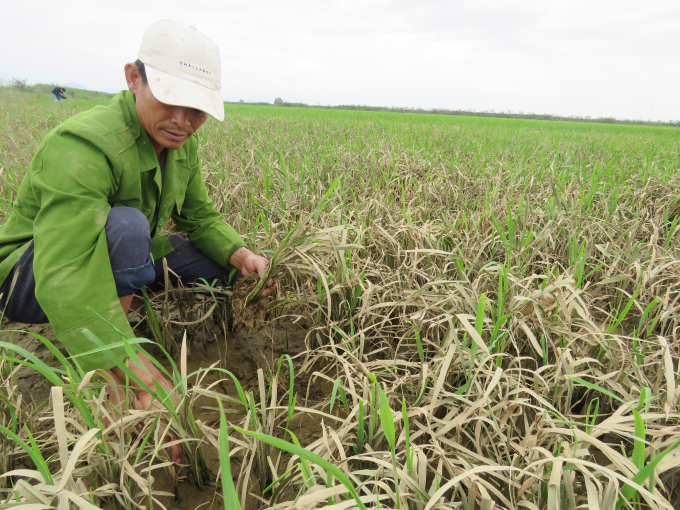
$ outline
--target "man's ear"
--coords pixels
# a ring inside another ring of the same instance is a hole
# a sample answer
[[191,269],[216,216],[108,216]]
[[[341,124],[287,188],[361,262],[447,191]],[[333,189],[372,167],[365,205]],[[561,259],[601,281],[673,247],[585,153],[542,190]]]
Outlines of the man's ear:
[[129,90],[132,94],[136,94],[136,93],[142,85],[142,81],[141,74],[137,66],[133,63],[127,63],[124,68],[127,85]]

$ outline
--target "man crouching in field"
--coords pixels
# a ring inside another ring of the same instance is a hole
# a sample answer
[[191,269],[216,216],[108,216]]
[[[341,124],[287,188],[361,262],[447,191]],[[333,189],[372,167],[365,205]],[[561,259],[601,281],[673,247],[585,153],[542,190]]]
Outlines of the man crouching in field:
[[[225,112],[221,96],[221,63],[217,44],[193,28],[169,21],[158,21],[145,32],[137,61],[124,66],[129,91],[119,92],[106,107],[99,106],[75,116],[51,131],[43,140],[22,181],[14,207],[6,223],[0,227],[0,308],[8,319],[28,324],[50,323],[64,346],[73,357],[97,347],[82,334],[87,328],[107,345],[121,340],[112,325],[129,338],[134,336],[126,317],[134,294],[145,285],[152,290],[163,287],[163,262],[187,284],[203,278],[212,283],[216,278],[229,286],[241,274],[266,272],[267,260],[250,251],[233,228],[223,223],[207,193],[201,173],[195,133],[210,115],[222,122]],[[101,352],[76,358],[84,370],[108,369],[123,383],[125,374]],[[149,373],[132,363],[130,367],[151,388],[153,379],[169,388],[170,384],[147,358],[141,359]],[[169,218],[187,234],[188,240],[160,233]],[[141,392],[134,405],[143,409],[153,404],[149,395]],[[178,445],[171,448],[172,461],[179,462],[182,457]],[[269,283],[262,296],[273,294],[276,285]],[[112,350],[121,359],[126,359],[124,348]]]

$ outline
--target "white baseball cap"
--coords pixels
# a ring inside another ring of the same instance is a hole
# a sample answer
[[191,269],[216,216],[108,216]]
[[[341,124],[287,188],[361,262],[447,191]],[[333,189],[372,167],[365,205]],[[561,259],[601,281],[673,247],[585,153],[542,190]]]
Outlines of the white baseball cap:
[[218,46],[210,38],[199,32],[195,27],[168,20],[154,22],[144,33],[139,51],[138,58],[144,65],[149,86],[155,98],[165,104],[195,108],[206,112],[221,122],[224,118],[224,106],[221,94],[221,61]]

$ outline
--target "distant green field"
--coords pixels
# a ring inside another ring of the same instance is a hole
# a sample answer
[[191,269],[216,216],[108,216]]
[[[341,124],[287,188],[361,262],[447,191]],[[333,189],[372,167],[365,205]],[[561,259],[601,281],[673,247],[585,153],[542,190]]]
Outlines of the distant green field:
[[[244,508],[337,505],[416,509],[539,508],[668,508],[680,499],[675,477],[680,457],[669,453],[680,441],[678,362],[680,355],[680,128],[240,105],[228,104],[223,124],[210,119],[198,134],[205,182],[217,208],[253,249],[273,258],[279,273],[280,301],[270,306],[270,316],[308,326],[308,351],[294,360],[294,375],[305,382],[301,391],[273,365],[243,382],[247,393],[226,396],[236,498]],[[44,134],[67,118],[106,99],[73,99],[57,105],[36,92],[26,96],[0,88],[0,208],[6,218],[23,175]],[[129,483],[118,503],[129,509],[138,478],[104,469],[119,446],[112,434],[83,461],[76,477],[93,487]],[[245,436],[231,426],[292,440],[286,429],[293,430],[303,445],[349,477],[343,478],[312,456],[283,454],[283,444]],[[218,423],[202,423],[201,432],[163,412],[179,437],[200,436],[205,451],[215,451]],[[148,480],[153,440],[141,443],[131,434],[125,444],[135,473]],[[162,303],[157,306],[158,322],[171,328],[171,311],[189,313]],[[68,402],[68,416],[84,430],[93,426]],[[0,460],[16,450],[16,443],[0,437]],[[187,390],[191,398],[211,396],[198,385]],[[46,456],[57,449],[52,436],[41,448]],[[363,503],[354,502],[344,483],[357,492]],[[95,494],[96,505],[104,505],[111,497]],[[310,400],[308,386],[324,396]]]
[[508,127],[533,126],[539,129],[573,130],[590,131],[625,132],[629,129],[637,130],[654,129],[666,130],[670,135],[676,131],[673,126],[654,126],[589,122],[541,120],[527,119],[512,119],[475,116],[443,115],[418,113],[377,112],[357,110],[334,110],[318,108],[261,106],[230,103],[225,105],[226,111],[235,113],[245,111],[252,113],[259,111],[264,111],[276,116],[316,115],[321,116],[346,115],[350,118],[360,117],[373,119],[406,117],[411,122],[419,120],[426,122],[437,122],[459,124],[465,124],[478,122],[482,123]]

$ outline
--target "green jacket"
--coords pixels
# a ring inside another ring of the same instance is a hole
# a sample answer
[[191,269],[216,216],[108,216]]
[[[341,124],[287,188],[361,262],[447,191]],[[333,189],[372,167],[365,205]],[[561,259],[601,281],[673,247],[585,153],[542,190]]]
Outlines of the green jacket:
[[[96,347],[82,332],[86,327],[106,344],[122,340],[110,324],[128,337],[134,336],[117,296],[108,254],[105,227],[109,210],[116,206],[127,206],[140,210],[150,222],[154,259],[159,259],[174,250],[165,236],[159,233],[170,217],[194,245],[219,264],[228,268],[228,260],[244,243],[233,228],[225,224],[208,196],[200,169],[196,136],[191,137],[182,148],[168,151],[164,182],[153,147],[136,114],[134,96],[126,90],[115,96],[107,107],[99,106],[68,119],[45,137],[22,180],[13,209],[5,224],[0,227],[0,282],[4,281],[30,242],[34,241],[34,267],[36,297],[61,342],[73,357]],[[113,365],[104,354],[98,353],[77,358],[86,371],[97,368],[110,369]],[[121,348],[114,353],[123,358],[127,357]],[[110,325],[95,316],[92,310],[104,318]]]

